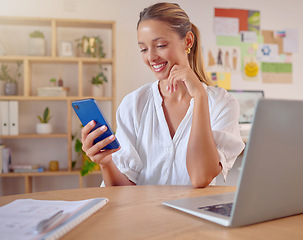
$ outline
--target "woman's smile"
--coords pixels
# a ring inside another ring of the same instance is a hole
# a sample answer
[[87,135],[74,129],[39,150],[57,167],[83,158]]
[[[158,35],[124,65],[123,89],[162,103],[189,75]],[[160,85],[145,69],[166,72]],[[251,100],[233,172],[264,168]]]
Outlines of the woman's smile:
[[154,71],[156,72],[160,72],[166,67],[167,63],[168,62],[164,62],[164,63],[157,64],[153,64],[151,65]]

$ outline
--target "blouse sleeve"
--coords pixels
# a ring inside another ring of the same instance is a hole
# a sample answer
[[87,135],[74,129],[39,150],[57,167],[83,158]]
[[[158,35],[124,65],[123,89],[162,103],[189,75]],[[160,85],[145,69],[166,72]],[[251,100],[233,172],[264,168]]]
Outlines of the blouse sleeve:
[[137,115],[138,115],[137,110],[133,108],[136,105],[132,103],[135,100],[129,97],[124,98],[117,111],[116,119],[117,125],[116,137],[121,145],[121,149],[113,154],[113,160],[116,165],[121,172],[127,176],[130,181],[136,183],[138,176],[142,169],[143,165],[141,160],[136,149],[137,139],[136,135],[138,126]]
[[235,98],[222,89],[221,93],[215,97],[215,102],[210,99],[211,109],[210,114],[213,134],[216,145],[222,166],[222,174],[225,181],[227,177],[228,172],[232,167],[237,157],[241,153],[245,146],[240,135],[238,120],[239,118],[239,104]]

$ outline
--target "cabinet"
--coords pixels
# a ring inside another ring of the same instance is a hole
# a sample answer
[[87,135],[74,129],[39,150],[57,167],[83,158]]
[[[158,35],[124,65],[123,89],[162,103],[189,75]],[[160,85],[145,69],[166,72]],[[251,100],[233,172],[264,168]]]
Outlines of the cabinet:
[[[6,53],[0,57],[0,63],[13,64],[18,61],[22,63],[22,77],[18,84],[18,96],[0,96],[0,101],[8,101],[13,100],[19,102],[19,134],[14,136],[8,135],[0,135],[2,143],[12,148],[12,159],[13,163],[39,164],[47,169],[40,173],[4,173],[0,174],[2,178],[20,177],[24,178],[25,192],[32,192],[32,177],[47,176],[55,177],[60,175],[73,176],[79,176],[79,187],[81,187],[83,179],[80,174],[79,170],[72,169],[73,153],[73,144],[72,137],[80,128],[80,124],[73,111],[71,105],[72,101],[85,98],[91,98],[90,83],[91,78],[99,63],[107,68],[106,74],[108,79],[105,90],[106,94],[102,97],[94,97],[100,104],[113,128],[116,129],[115,118],[115,101],[116,97],[115,90],[116,81],[115,70],[115,21],[104,21],[69,19],[39,18],[13,17],[0,17],[0,42],[4,47]],[[99,36],[103,41],[103,45],[106,56],[102,59],[80,56],[77,51],[75,39],[88,35]],[[28,56],[27,51],[27,42],[30,31],[39,30],[44,33],[46,40],[46,56]],[[48,85],[51,78],[62,78],[65,86],[69,88],[67,96],[53,97],[38,97],[37,88]],[[37,115],[41,115],[46,106],[49,106],[55,131],[51,134],[43,135],[35,133],[35,126],[38,121]],[[69,42],[73,47],[73,56],[65,57],[59,52],[63,42]],[[56,172],[47,171],[50,160],[58,160],[60,170]],[[93,174],[100,174],[99,171]]]

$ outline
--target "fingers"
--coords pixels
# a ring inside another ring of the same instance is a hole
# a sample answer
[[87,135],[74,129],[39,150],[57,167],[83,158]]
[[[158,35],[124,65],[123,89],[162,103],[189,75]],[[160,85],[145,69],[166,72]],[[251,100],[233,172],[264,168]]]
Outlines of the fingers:
[[[101,151],[109,151],[107,150],[100,150],[102,149],[115,140],[115,136],[113,135],[110,136],[100,141],[93,145],[88,149],[87,149],[86,153],[88,156],[92,156],[100,152]],[[99,136],[98,134],[97,138]]]
[[[83,143],[83,147],[85,145],[89,145],[93,143],[91,141],[91,143],[86,141],[87,137],[90,132],[94,127],[96,123],[94,122],[96,121],[91,120],[93,121],[91,121],[86,125],[82,128],[81,133],[81,142]],[[85,151],[84,148],[83,150]]]
[[195,90],[203,88],[203,86],[198,78],[194,72],[190,67],[185,67],[178,65],[174,65],[171,70],[168,79],[168,81],[166,90],[171,93],[175,91],[180,87],[185,87],[185,88],[191,97],[194,97],[196,94],[200,92]]
[[115,140],[115,136],[113,135],[110,136],[94,144],[93,143],[95,139],[107,131],[107,127],[106,126],[102,126],[98,128],[93,131],[91,130],[95,127],[95,123],[96,122],[92,121],[85,126],[84,126],[81,132],[82,132],[82,149],[90,159],[94,162],[101,164],[107,161],[105,160],[108,159],[112,159],[108,157],[108,156],[117,151],[121,148],[120,147],[117,149],[107,150],[100,150],[102,149],[109,144]]
[[101,165],[105,164],[112,159],[111,156],[114,153],[121,149],[121,147],[120,147],[116,149],[106,150],[99,151],[95,154],[90,156],[91,155],[87,155],[91,160],[92,161],[98,164],[102,164]]
[[179,82],[183,82],[184,80],[184,76],[183,72],[184,72],[182,68],[179,67],[181,66],[175,65],[174,65],[171,70],[168,79],[168,81],[166,90],[172,93],[173,92],[177,90]]

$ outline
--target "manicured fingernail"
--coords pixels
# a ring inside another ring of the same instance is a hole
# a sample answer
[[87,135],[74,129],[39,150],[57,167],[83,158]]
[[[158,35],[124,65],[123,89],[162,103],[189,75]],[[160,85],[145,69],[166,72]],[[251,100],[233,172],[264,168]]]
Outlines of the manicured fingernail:
[[109,140],[114,140],[115,136],[114,135],[110,135],[112,136],[109,136]]
[[106,125],[105,127],[104,125],[100,127],[101,132],[102,131],[105,131],[106,129]]
[[169,87],[167,85],[166,87],[166,91],[169,91]]
[[88,123],[92,126],[94,125],[94,120],[93,120]]

